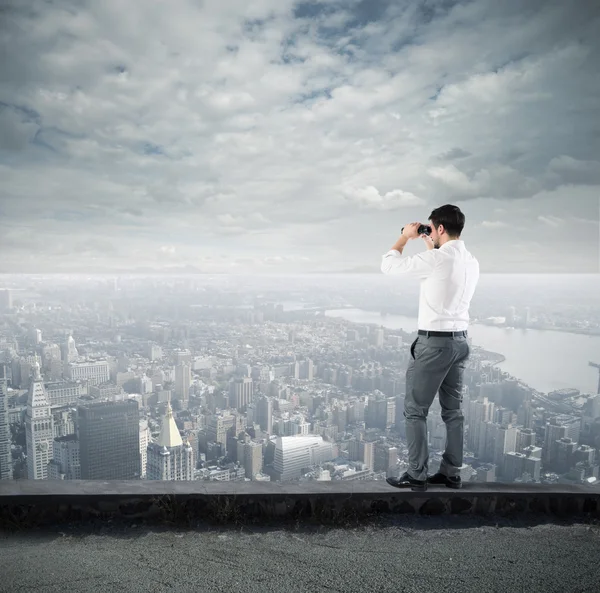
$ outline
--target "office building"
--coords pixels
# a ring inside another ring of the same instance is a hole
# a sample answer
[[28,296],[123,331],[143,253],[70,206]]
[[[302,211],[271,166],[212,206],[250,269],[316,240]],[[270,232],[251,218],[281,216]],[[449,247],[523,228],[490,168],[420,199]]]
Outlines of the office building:
[[180,362],[175,368],[175,388],[174,392],[175,398],[186,403],[189,399],[190,390],[191,384],[191,367],[186,362]]
[[33,367],[33,373],[29,389],[25,422],[26,432],[27,466],[27,475],[30,480],[48,479],[48,465],[53,457],[54,427],[50,404],[48,400],[40,370],[39,364],[35,363]]
[[265,396],[260,396],[255,403],[255,420],[260,426],[261,430],[269,434],[273,434],[273,404],[272,399]]
[[69,381],[78,381],[87,380],[90,385],[97,385],[110,382],[110,372],[108,362],[104,360],[97,361],[75,362],[70,362],[66,364],[66,376]]
[[195,465],[193,449],[187,439],[183,441],[174,419],[170,403],[167,403],[166,413],[162,420],[161,431],[157,440],[149,444],[147,448],[147,462],[146,475],[148,480],[179,481],[190,481],[194,479],[194,473]]
[[324,441],[322,437],[313,435],[309,436],[300,436],[278,437],[276,441],[274,461],[274,468],[280,481],[287,481],[300,478],[303,470],[307,469],[333,459],[333,451],[331,443]]
[[53,450],[53,457],[48,466],[48,480],[81,480],[80,454],[78,438],[74,433],[70,435],[59,437],[54,439]]
[[247,407],[253,400],[253,382],[251,377],[241,377],[232,381],[230,385],[230,401],[233,400],[233,406],[240,412],[245,412]]
[[123,480],[140,479],[139,422],[139,405],[134,399],[117,402],[105,402],[82,405],[78,407],[81,470],[82,480]]
[[12,479],[13,475],[12,468],[11,443],[11,437],[8,406],[8,390],[6,373],[7,371],[5,364],[0,364],[0,480],[7,480]]
[[261,474],[263,467],[263,447],[261,443],[252,441],[244,442],[243,451],[243,460],[243,464],[245,471],[245,477],[254,480],[257,474]]
[[149,427],[148,420],[142,418],[139,423],[140,425],[139,439],[140,457],[140,475],[141,479],[145,479],[147,471],[147,449],[150,442],[150,432]]

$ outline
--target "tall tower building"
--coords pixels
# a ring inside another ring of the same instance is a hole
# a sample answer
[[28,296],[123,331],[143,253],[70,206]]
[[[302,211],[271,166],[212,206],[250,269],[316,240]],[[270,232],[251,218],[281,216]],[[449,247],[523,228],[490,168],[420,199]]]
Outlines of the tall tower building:
[[131,480],[140,478],[139,423],[139,405],[134,399],[115,402],[105,402],[83,405],[78,407],[81,473],[82,480]]
[[150,432],[148,422],[148,420],[144,419],[140,421],[140,438],[139,442],[140,446],[140,478],[145,479],[146,478],[147,468],[147,449],[150,442]]
[[160,434],[157,441],[149,444],[147,450],[147,479],[152,480],[175,481],[190,481],[194,479],[194,456],[192,447],[188,441],[183,441],[174,419],[170,402],[168,402],[166,413],[163,419]]
[[10,432],[8,408],[8,392],[6,374],[6,366],[0,363],[0,480],[7,480],[12,479],[11,437]]
[[188,402],[191,383],[191,368],[186,362],[180,362],[175,368],[175,398],[184,402]]
[[25,421],[26,431],[27,465],[27,471],[28,479],[33,480],[48,479],[48,465],[53,457],[53,446],[54,434],[53,417],[41,374],[38,362],[33,365],[33,374],[29,389]]
[[244,444],[244,456],[243,463],[245,471],[245,478],[254,479],[256,475],[262,472],[263,464],[263,447],[261,443],[251,441]]
[[79,356],[78,350],[77,350],[74,338],[70,334],[65,342],[61,346],[61,350],[62,358],[64,363],[72,362],[76,361]]
[[260,396],[255,404],[256,414],[256,421],[260,426],[261,430],[269,434],[273,434],[273,408],[272,399],[265,396]]
[[230,386],[230,393],[233,398],[235,408],[241,412],[245,412],[247,407],[253,400],[253,380],[249,377],[242,377],[233,381]]

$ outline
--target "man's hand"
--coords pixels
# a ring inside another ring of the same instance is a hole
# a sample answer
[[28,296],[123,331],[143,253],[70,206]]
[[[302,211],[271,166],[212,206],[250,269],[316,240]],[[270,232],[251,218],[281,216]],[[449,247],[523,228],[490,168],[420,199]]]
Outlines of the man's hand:
[[431,250],[435,248],[435,246],[433,240],[430,236],[426,234],[422,234],[421,236],[423,239],[425,243],[428,250]]
[[419,222],[414,222],[405,226],[401,235],[407,239],[415,239],[419,237],[418,230],[421,223]]

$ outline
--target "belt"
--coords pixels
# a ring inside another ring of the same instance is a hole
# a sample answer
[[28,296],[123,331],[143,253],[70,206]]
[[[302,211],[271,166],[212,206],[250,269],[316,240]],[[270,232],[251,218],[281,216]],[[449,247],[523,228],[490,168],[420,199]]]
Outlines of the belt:
[[461,331],[438,331],[418,330],[418,335],[422,335],[434,337],[467,337],[468,335],[467,330]]

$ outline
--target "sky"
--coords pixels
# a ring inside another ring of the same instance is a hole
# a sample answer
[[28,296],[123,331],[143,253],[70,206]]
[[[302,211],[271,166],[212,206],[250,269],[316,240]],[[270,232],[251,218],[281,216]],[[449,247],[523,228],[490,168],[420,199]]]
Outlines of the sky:
[[[448,202],[458,205],[467,216],[463,239],[486,273],[600,273],[600,6],[593,0],[487,0],[473,1],[433,0],[252,0],[129,0],[77,1],[4,0],[0,18],[0,273],[172,271],[238,274],[379,271],[381,256],[394,244],[406,222],[426,222],[432,209]],[[404,252],[409,256],[425,248],[421,240],[411,241]]]

